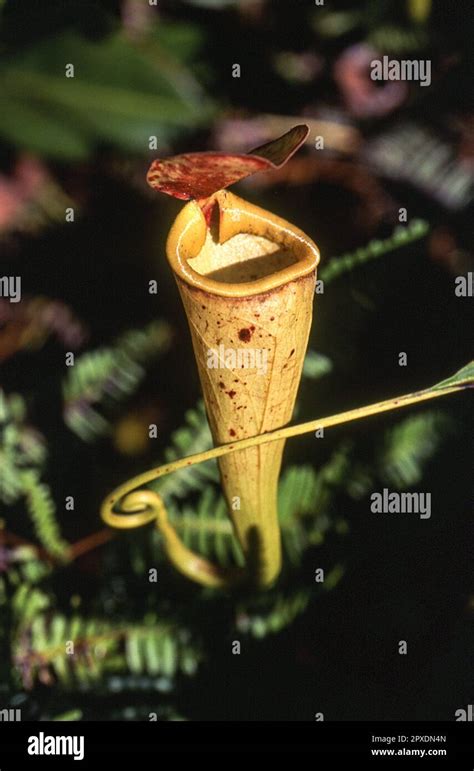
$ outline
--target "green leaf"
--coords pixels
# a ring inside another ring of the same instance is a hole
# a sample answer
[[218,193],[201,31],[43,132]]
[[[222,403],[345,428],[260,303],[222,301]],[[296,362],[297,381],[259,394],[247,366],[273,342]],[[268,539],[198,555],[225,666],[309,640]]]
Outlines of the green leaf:
[[[90,138],[84,130],[68,120],[66,115],[61,116],[53,106],[45,107],[30,104],[25,100],[5,90],[0,100],[0,134],[5,140],[39,154],[51,155],[59,159],[82,160],[88,157],[92,148]],[[0,88],[3,83],[0,75]]]
[[472,387],[474,384],[474,360],[473,360],[456,372],[456,373],[427,390],[432,391],[439,391],[454,387]]
[[180,61],[191,61],[197,54],[203,43],[202,30],[193,24],[181,23],[168,23],[160,21],[151,36],[155,38],[161,49],[174,56],[179,55]]
[[[132,150],[147,152],[150,136],[156,136],[161,143],[180,130],[186,130],[209,118],[209,103],[198,90],[188,87],[186,78],[166,75],[169,64],[161,67],[118,33],[100,41],[87,40],[72,32],[65,33],[43,40],[17,57],[4,62],[0,70],[0,89],[5,96],[0,115],[0,133],[14,143],[57,157],[80,159],[88,154],[97,141],[110,142]],[[74,77],[66,77],[66,65],[74,66]]]

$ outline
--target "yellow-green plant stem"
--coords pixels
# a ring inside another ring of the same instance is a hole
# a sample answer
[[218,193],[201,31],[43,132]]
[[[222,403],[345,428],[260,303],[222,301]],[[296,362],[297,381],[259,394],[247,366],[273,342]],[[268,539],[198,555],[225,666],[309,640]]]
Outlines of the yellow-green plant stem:
[[[101,511],[102,518],[110,526],[122,529],[129,529],[142,526],[154,521],[163,538],[165,551],[169,559],[178,570],[191,579],[206,586],[225,588],[247,580],[252,580],[252,570],[250,565],[245,569],[226,570],[195,554],[182,543],[168,519],[166,509],[160,496],[150,490],[136,490],[156,479],[178,470],[241,450],[335,426],[385,412],[398,409],[460,391],[474,384],[472,363],[450,378],[430,388],[350,410],[334,415],[279,429],[216,447],[205,452],[186,457],[143,473],[121,485],[105,499]],[[114,511],[117,506],[122,513]]]

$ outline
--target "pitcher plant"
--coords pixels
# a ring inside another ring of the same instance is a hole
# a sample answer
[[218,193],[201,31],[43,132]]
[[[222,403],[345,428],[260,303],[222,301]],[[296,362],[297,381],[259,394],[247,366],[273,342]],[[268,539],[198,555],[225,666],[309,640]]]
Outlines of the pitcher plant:
[[[101,513],[105,523],[116,528],[133,528],[154,521],[160,532],[167,557],[181,573],[205,586],[226,588],[245,582],[264,589],[276,581],[281,568],[281,548],[277,501],[279,476],[286,438],[450,393],[472,383],[472,365],[433,388],[297,426],[289,426],[301,377],[312,320],[316,272],[320,257],[318,247],[304,232],[278,216],[244,200],[226,190],[229,185],[258,171],[281,167],[307,138],[308,127],[300,124],[276,140],[243,156],[218,153],[192,153],[153,163],[148,173],[148,182],[155,189],[189,201],[179,213],[167,238],[166,252],[188,320],[196,363],[215,449],[151,470],[120,486],[104,501]],[[161,496],[148,489],[136,489],[165,474],[211,458],[218,458],[221,481],[235,535],[245,557],[245,568],[222,568],[187,548],[170,523]]]

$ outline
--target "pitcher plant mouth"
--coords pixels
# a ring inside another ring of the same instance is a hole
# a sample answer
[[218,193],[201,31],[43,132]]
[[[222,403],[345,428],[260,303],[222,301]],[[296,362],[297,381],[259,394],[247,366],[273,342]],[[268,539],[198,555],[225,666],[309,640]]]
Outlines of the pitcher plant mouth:
[[204,210],[196,201],[189,202],[178,215],[170,231],[167,242],[167,257],[175,276],[190,286],[218,296],[239,298],[252,297],[278,288],[296,279],[312,274],[319,263],[320,255],[318,248],[304,232],[283,219],[247,202],[228,191],[222,189],[208,199]]

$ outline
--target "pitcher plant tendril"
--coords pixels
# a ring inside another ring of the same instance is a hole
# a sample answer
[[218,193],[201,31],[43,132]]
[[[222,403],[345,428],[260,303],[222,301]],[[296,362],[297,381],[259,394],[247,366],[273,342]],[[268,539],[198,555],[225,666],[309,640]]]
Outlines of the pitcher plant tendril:
[[[189,201],[177,216],[168,236],[166,251],[188,320],[195,357],[215,448],[153,469],[119,486],[103,503],[100,516],[110,526],[127,530],[154,522],[160,532],[167,558],[183,575],[205,586],[225,589],[245,582],[263,589],[273,584],[281,570],[281,548],[277,501],[279,478],[285,439],[459,391],[473,383],[472,364],[436,387],[294,426],[288,426],[293,411],[311,327],[316,271],[320,257],[318,248],[305,233],[279,217],[245,201],[224,188],[253,172],[279,167],[303,144],[309,129],[299,125],[285,135],[245,156],[198,152],[152,163],[147,178],[153,188]],[[148,489],[140,489],[161,476],[213,458],[218,459],[221,481],[234,531],[245,557],[245,568],[222,568],[189,549],[181,540],[168,519],[162,497]],[[249,354],[258,349],[267,366],[257,366]],[[209,351],[217,352],[217,366],[209,367]],[[242,353],[228,359],[225,350]]]

